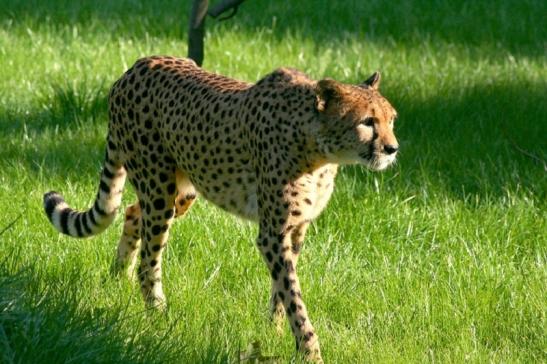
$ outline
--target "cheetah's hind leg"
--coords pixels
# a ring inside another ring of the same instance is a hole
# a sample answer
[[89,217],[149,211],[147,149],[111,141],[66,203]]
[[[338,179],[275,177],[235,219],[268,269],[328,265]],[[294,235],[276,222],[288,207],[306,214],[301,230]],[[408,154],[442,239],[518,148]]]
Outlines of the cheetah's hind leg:
[[123,275],[127,277],[132,281],[135,277],[135,267],[141,242],[140,232],[141,226],[141,209],[138,201],[126,208],[122,235],[118,244],[116,257],[111,267],[112,274],[119,276]]
[[[131,280],[135,280],[135,268],[138,256],[138,252],[141,244],[140,232],[141,224],[141,209],[138,201],[126,208],[125,215],[125,219],[123,227],[123,231],[117,247],[117,254],[113,262],[111,269],[112,274],[118,276],[124,275]],[[175,201],[175,218],[183,216],[188,210],[196,199],[196,194],[194,189],[189,187],[183,181],[177,180],[179,189],[179,193]]]

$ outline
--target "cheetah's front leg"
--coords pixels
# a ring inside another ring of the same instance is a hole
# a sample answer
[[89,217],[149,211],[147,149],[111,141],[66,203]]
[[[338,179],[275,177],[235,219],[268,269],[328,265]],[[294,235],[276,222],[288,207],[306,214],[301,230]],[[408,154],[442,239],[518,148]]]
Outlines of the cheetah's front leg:
[[[272,281],[270,304],[270,312],[271,320],[280,335],[283,331],[284,322],[285,316],[285,311],[282,300],[276,287],[275,281]],[[308,220],[290,229],[291,248],[290,248],[293,254],[294,268],[296,269],[298,259],[300,252],[309,223]]]
[[306,360],[318,363],[322,363],[318,338],[308,316],[307,310],[303,300],[299,282],[296,272],[296,259],[297,255],[292,252],[292,241],[291,234],[285,231],[276,235],[277,227],[267,225],[270,219],[264,219],[261,223],[258,245],[271,273],[273,289],[284,308],[294,336],[296,341],[297,349],[305,355]]

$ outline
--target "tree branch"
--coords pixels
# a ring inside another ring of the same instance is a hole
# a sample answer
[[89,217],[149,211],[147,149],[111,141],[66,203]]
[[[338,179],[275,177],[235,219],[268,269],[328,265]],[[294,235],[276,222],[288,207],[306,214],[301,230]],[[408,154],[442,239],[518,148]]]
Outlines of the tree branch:
[[8,230],[23,216],[24,212],[22,213],[21,213],[13,220],[6,226],[0,231],[0,235],[4,234],[7,230]]
[[543,165],[544,171],[547,172],[547,162],[542,159],[536,155],[524,149],[514,142],[515,141],[510,140],[511,143],[514,148],[521,153],[526,156],[530,158],[536,162]]
[[225,20],[230,18],[234,16],[237,12],[239,5],[246,0],[224,0],[218,3],[218,4],[208,11],[208,15],[214,18],[216,18],[220,15],[228,10],[232,9],[232,12],[228,15],[217,20]]
[[502,132],[511,145],[513,147],[519,152],[524,155],[530,158],[536,162],[542,165],[545,172],[547,172],[547,162],[538,156],[526,150],[518,145],[509,135],[509,134],[505,128],[501,128]]
[[191,12],[191,18],[190,25],[191,29],[197,29],[202,26],[206,15],[208,11],[208,0],[194,0]]

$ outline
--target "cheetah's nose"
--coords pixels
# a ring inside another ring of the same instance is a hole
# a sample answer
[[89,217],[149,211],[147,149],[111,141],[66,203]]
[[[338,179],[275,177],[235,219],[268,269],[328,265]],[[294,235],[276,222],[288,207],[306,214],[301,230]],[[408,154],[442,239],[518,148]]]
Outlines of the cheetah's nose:
[[389,155],[390,154],[392,154],[398,151],[399,147],[398,145],[384,145],[384,152]]

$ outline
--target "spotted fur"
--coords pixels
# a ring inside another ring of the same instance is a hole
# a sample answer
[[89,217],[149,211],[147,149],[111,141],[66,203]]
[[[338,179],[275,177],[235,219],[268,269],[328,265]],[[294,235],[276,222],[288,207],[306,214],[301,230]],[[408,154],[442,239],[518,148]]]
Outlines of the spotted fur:
[[384,169],[395,160],[398,145],[393,133],[394,109],[378,92],[379,74],[375,73],[361,85],[346,85],[330,79],[315,81],[299,71],[285,68],[278,69],[253,85],[202,70],[190,60],[167,57],[148,57],[140,60],[115,83],[109,95],[110,120],[105,159],[95,204],[86,212],[78,212],[70,208],[58,193],[50,192],[43,197],[46,214],[57,230],[70,236],[85,237],[99,233],[111,223],[120,204],[123,186],[126,175],[136,191],[139,201],[127,208],[115,266],[117,271],[132,272],[139,250],[141,259],[138,274],[142,293],[148,306],[162,306],[165,302],[161,278],[161,261],[170,226],[174,218],[185,214],[199,194],[224,210],[257,222],[259,226],[257,245],[270,272],[272,283],[270,303],[272,318],[278,325],[287,316],[298,347],[311,361],[322,362],[317,335],[308,317],[296,271],[297,261],[308,225],[326,206],[333,190],[338,164],[360,163],[374,170]]

